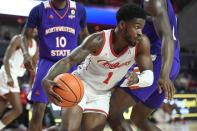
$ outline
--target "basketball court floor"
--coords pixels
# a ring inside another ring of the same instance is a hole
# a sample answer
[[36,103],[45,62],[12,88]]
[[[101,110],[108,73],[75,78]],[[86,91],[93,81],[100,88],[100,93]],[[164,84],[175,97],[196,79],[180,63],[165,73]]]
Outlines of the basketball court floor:
[[[197,121],[186,121],[185,123],[179,122],[174,123],[170,124],[164,123],[166,124],[158,124],[158,128],[159,126],[162,130],[163,131],[197,131]],[[112,131],[107,125],[106,128],[105,127],[104,131]],[[134,131],[136,131],[138,130],[134,127],[133,126]]]
[[[197,121],[186,121],[185,123],[179,122],[174,123],[170,124],[165,124],[167,123],[163,124],[159,124],[158,127],[159,127],[163,130],[161,131],[197,131]],[[21,129],[5,129],[2,131],[28,131],[25,129],[19,128]],[[107,125],[104,130],[105,131],[112,131]],[[138,130],[134,127],[133,126],[134,131],[136,131]]]

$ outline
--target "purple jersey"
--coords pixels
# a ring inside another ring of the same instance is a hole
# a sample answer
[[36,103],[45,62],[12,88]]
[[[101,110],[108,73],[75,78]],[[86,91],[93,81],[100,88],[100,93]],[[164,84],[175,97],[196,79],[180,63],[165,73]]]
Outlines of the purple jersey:
[[85,8],[79,4],[75,2],[67,0],[67,2],[66,6],[62,9],[56,9],[52,3],[51,1],[47,1],[40,4],[32,9],[29,16],[28,21],[27,27],[30,28],[35,28],[35,26],[38,30],[39,43],[39,54],[40,58],[44,58],[53,61],[57,61],[66,56],[70,54],[70,53],[78,44],[77,42],[77,38],[82,28],[86,27],[86,15]]
[[[147,19],[145,26],[143,30],[143,33],[147,35],[150,40],[151,46],[151,54],[157,55],[161,55],[161,49],[162,39],[160,39],[156,32],[154,28],[153,22],[148,20]],[[173,31],[173,36],[175,43],[174,54],[174,58],[178,60],[179,60],[179,47],[178,36],[177,25],[177,21],[176,16],[173,10],[172,4],[171,4],[170,0],[166,0],[167,4],[168,14],[169,19],[172,31]],[[143,4],[144,0],[141,0],[141,5],[143,8]]]
[[[78,3],[67,0],[66,6],[62,9],[56,9],[51,2],[52,1],[47,1],[40,4],[34,7],[30,12],[27,24],[27,28],[37,28],[38,30],[39,44],[39,61],[37,65],[36,75],[35,78],[33,86],[31,95],[30,96],[30,100],[35,102],[48,103],[48,99],[45,93],[41,83],[43,78],[44,78],[48,71],[53,65],[55,62],[68,55],[69,55],[72,50],[77,47],[78,43],[77,42],[78,36],[82,29],[86,27],[86,12],[84,7],[79,4]],[[67,72],[71,72],[76,69],[76,66],[74,66]]]

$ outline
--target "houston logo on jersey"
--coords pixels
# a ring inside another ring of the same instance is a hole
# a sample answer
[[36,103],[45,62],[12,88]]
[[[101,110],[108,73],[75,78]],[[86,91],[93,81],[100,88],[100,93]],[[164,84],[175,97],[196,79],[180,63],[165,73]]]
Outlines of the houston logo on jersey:
[[122,63],[118,62],[114,63],[110,63],[109,61],[103,60],[98,60],[97,63],[101,64],[104,68],[115,69],[115,68],[119,68],[123,66],[128,66],[131,62],[132,61],[127,61]]

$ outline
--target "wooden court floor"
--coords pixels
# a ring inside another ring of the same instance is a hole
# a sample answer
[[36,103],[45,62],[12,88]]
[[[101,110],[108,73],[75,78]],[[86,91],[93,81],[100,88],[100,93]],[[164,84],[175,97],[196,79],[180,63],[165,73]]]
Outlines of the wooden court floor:
[[[163,130],[161,131],[197,131],[197,120],[195,121],[186,121],[185,123],[179,122],[174,123],[170,124],[159,124],[156,126],[161,127],[159,128]],[[25,129],[5,129],[2,131],[28,131]],[[112,131],[107,125],[104,130],[105,131]],[[133,129],[134,131],[138,131],[137,130],[134,126]]]
[[[197,131],[197,121],[186,121],[185,123],[179,122],[174,123],[170,124],[164,123],[166,124],[158,124],[158,128],[159,126],[161,130],[162,128],[162,131]],[[112,131],[107,125],[104,131]],[[136,131],[138,130],[134,127],[133,126],[134,131]]]

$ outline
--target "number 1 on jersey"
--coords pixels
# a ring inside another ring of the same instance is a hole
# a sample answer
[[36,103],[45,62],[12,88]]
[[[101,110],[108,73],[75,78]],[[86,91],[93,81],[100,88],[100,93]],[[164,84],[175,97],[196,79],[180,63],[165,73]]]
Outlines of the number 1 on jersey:
[[107,74],[107,78],[103,81],[103,83],[108,84],[111,77],[112,77],[113,73],[114,72],[110,72]]

